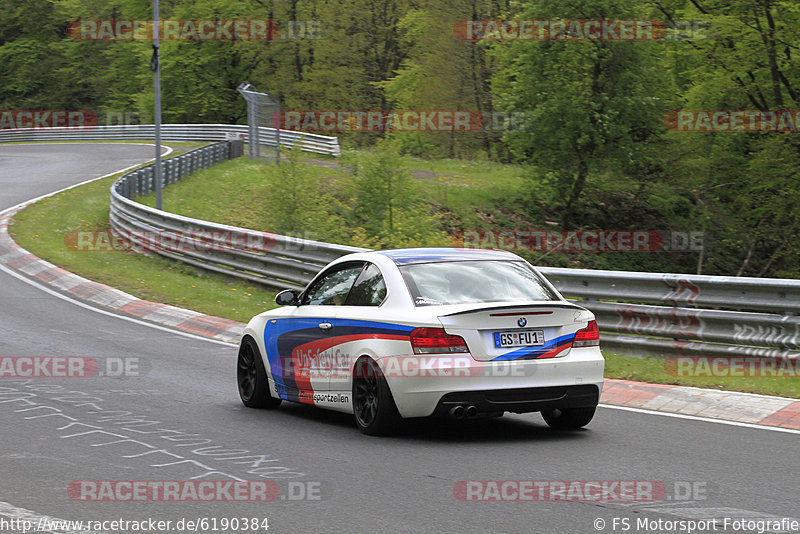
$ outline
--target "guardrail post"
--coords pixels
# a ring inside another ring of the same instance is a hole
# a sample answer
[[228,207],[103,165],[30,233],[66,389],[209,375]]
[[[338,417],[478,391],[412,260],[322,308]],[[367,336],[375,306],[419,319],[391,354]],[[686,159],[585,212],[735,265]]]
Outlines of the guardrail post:
[[238,140],[228,141],[229,151],[229,159],[233,159],[241,157],[244,155],[244,141],[240,139]]
[[171,185],[170,165],[168,163],[169,160],[165,160],[167,161],[162,162],[162,182],[164,186]]

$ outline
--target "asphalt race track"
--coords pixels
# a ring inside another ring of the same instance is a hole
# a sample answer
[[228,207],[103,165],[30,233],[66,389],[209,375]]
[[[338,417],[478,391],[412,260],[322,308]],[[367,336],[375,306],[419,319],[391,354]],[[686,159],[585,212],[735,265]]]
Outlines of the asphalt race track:
[[[0,274],[0,356],[89,357],[98,360],[105,375],[118,375],[119,363],[130,365],[129,377],[0,379],[0,532],[15,532],[1,521],[27,518],[35,523],[45,517],[73,520],[171,520],[173,532],[193,530],[176,528],[177,522],[208,518],[208,531],[223,519],[268,519],[269,532],[514,532],[525,533],[680,532],[679,520],[799,517],[800,437],[797,433],[758,429],[601,407],[588,429],[577,432],[551,432],[537,413],[466,422],[413,422],[396,438],[372,438],[360,434],[349,416],[284,403],[277,411],[250,410],[240,405],[235,382],[236,347],[141,324],[76,305],[2,270]],[[38,145],[0,145],[0,209],[152,158],[153,146],[113,144],[42,144]],[[599,481],[650,481],[666,490],[665,498],[655,502],[464,502],[453,495],[457,482],[474,480]],[[82,481],[183,481],[187,479],[277,481],[282,495],[271,502],[93,502],[67,490]],[[638,520],[660,527],[643,530]],[[104,532],[121,532],[110,525]]]

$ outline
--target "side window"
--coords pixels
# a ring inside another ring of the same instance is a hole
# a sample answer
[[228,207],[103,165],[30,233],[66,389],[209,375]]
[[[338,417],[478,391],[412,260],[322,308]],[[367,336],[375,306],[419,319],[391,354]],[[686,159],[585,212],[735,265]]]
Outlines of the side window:
[[303,298],[302,305],[343,305],[352,286],[356,278],[363,269],[363,264],[352,264],[328,273],[316,281]]
[[345,304],[355,306],[377,306],[381,304],[385,298],[387,292],[385,282],[378,267],[373,264],[368,264],[356,281],[349,295]]

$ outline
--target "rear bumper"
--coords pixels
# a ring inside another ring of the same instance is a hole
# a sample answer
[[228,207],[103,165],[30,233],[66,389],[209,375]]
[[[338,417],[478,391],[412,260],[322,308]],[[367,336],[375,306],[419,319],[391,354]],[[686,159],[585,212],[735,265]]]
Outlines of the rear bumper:
[[505,412],[523,413],[554,409],[593,407],[598,404],[600,391],[597,385],[575,385],[571,386],[531,388],[454,392],[445,394],[440,400],[434,412],[434,416],[447,416],[451,409],[457,406],[474,406],[479,414],[485,414]]
[[[560,408],[596,406],[603,386],[604,360],[598,347],[572,348],[566,357],[540,360],[516,360],[502,363],[503,367],[489,367],[487,363],[468,359],[455,362],[451,359],[440,359],[434,368],[442,370],[435,376],[401,376],[391,373],[385,375],[401,417],[426,417],[448,411],[454,405],[474,405],[479,412],[494,413],[508,411],[520,413]],[[452,369],[450,373],[443,372]]]

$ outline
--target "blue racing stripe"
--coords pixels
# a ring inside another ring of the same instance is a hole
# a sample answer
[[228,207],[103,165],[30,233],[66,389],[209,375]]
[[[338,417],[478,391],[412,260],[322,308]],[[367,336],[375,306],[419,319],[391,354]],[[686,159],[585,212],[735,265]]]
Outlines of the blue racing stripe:
[[530,347],[524,347],[511,351],[492,359],[491,361],[502,361],[522,359],[535,359],[544,354],[552,350],[568,344],[573,341],[576,334],[572,333],[552,340],[547,344],[543,346],[534,348]]
[[[416,327],[406,325],[374,321],[342,319],[336,320],[322,314],[326,311],[335,311],[320,308],[320,315],[315,317],[268,319],[264,332],[264,343],[272,377],[276,384],[279,396],[286,400],[298,401],[296,392],[298,388],[293,376],[284,376],[284,370],[293,368],[281,360],[280,353],[284,351],[284,358],[291,360],[292,349],[298,346],[318,338],[361,333],[390,334],[407,334]],[[321,321],[326,321],[337,324],[333,331],[322,333],[318,326]]]

